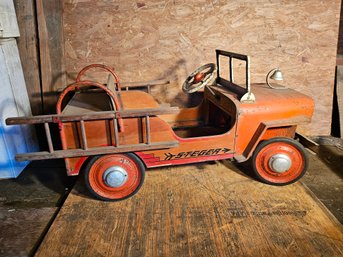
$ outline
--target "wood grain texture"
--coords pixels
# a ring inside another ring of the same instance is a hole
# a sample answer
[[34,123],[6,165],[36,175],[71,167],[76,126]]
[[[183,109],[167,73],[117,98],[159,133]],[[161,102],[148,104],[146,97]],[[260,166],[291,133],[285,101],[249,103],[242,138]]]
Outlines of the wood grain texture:
[[343,65],[338,65],[336,71],[336,87],[337,103],[338,107],[339,123],[340,127],[339,131],[340,131],[341,138],[343,138]]
[[342,55],[343,53],[343,4],[341,4],[340,21],[339,29],[338,46],[337,53]]
[[14,256],[19,257],[30,256],[34,247],[39,239],[43,230],[44,230],[55,211],[56,211],[57,207],[31,208],[18,208],[0,207],[0,256]]
[[64,49],[63,45],[64,40],[63,33],[63,17],[62,0],[54,1],[56,0],[36,0],[36,9],[38,25],[39,49],[40,66],[43,100],[43,113],[55,113],[55,107],[58,94],[57,89],[66,87],[66,80],[64,64]]
[[167,1],[163,0],[155,1],[118,1],[64,0],[64,26],[66,70],[72,74],[91,63],[101,63],[113,66],[121,79],[130,82],[160,79],[169,79],[172,83],[166,87],[157,87],[152,90],[159,99],[173,103],[182,103],[188,98],[181,93],[181,84],[191,72],[203,64],[215,61],[215,48],[251,55],[251,82],[264,82],[267,71],[279,66],[284,74],[286,85],[299,90],[313,97],[316,102],[316,108],[312,124],[300,127],[300,132],[307,134],[330,134],[335,60],[336,56],[340,7],[340,0],[326,1],[315,0],[307,1],[286,0],[282,1],[253,1],[249,0],[231,1]]
[[262,184],[247,177],[228,162],[154,170],[147,173],[145,183],[140,192],[135,196],[122,202],[102,202],[89,198],[80,181],[70,194],[35,256],[194,256],[343,256],[343,228],[312,195],[299,183],[284,187],[275,187]]
[[19,28],[21,32],[20,36],[17,40],[19,52],[24,74],[26,85],[31,106],[32,114],[37,115],[42,114],[41,88],[40,77],[38,51],[38,41],[36,15],[35,5],[33,0],[25,1],[15,0],[14,2],[16,10]]
[[138,117],[153,116],[167,114],[173,114],[178,113],[179,109],[176,107],[163,107],[159,108],[154,108],[138,109],[115,111],[105,111],[89,112],[77,114],[60,114],[44,115],[30,116],[14,117],[6,119],[6,125],[23,124],[28,124],[51,123],[57,123],[60,121],[64,122],[73,121],[78,121],[82,120],[87,121],[101,120],[101,119],[126,118]]

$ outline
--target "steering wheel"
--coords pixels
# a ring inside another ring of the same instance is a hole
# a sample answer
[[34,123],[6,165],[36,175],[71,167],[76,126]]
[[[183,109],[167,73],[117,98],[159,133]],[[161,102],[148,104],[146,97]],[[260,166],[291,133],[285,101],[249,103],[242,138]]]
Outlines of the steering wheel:
[[194,72],[190,74],[183,84],[182,88],[184,92],[189,94],[197,91],[201,89],[207,85],[212,79],[214,75],[216,69],[215,68],[215,64],[213,63],[208,63],[195,70]]

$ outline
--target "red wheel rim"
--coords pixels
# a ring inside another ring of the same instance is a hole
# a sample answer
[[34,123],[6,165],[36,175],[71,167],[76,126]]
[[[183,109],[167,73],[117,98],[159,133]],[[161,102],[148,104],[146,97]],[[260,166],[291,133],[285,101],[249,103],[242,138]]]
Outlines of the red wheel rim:
[[[256,157],[255,162],[256,169],[259,175],[265,180],[270,182],[279,184],[288,183],[292,181],[297,179],[302,173],[305,167],[305,158],[296,146],[290,144],[285,142],[274,142],[267,145],[260,150]],[[272,157],[279,154],[287,156],[291,162],[290,168],[284,172],[276,172],[271,168],[269,164]]]
[[[100,196],[105,198],[112,199],[121,199],[130,196],[139,186],[141,182],[142,178],[142,173],[138,164],[126,155],[122,154],[117,154],[115,155],[109,155],[103,156],[96,160],[93,164],[89,171],[88,176],[89,184],[93,191]],[[105,172],[114,167],[119,167],[125,170],[127,175],[126,181],[121,185],[117,187],[112,187],[105,183],[104,176]]]

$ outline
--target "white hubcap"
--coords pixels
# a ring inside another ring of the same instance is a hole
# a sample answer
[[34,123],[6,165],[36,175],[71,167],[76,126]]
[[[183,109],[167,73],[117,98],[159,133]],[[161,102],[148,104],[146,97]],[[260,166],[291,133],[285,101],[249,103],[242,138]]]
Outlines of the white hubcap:
[[289,170],[292,164],[292,162],[289,156],[285,154],[276,154],[271,157],[268,164],[271,170],[278,173],[283,173]]
[[106,185],[110,187],[114,187],[114,188],[122,186],[127,180],[128,178],[128,174],[126,171],[126,170],[119,166],[114,166],[109,168],[104,172],[103,176],[103,180]]

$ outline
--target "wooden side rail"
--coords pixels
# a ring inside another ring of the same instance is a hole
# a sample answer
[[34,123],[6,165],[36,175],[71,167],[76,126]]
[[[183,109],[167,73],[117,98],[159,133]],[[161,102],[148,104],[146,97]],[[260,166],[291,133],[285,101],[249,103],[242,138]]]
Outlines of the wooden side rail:
[[162,107],[163,108],[157,108],[137,109],[116,111],[112,111],[92,112],[82,114],[72,115],[57,114],[49,115],[42,115],[27,117],[14,117],[6,119],[6,124],[9,125],[32,124],[50,123],[67,122],[74,122],[83,120],[85,121],[98,120],[109,119],[128,118],[141,117],[161,115],[168,114],[175,114],[179,112],[179,107],[170,107],[166,108]]
[[[156,142],[151,142],[150,121],[150,116],[166,114],[173,114],[178,113],[179,109],[177,107],[157,108],[131,110],[111,111],[85,113],[77,115],[65,115],[61,114],[26,117],[15,117],[6,119],[6,125],[33,124],[40,124],[44,123],[45,132],[49,150],[47,153],[46,151],[20,154],[16,154],[16,160],[19,161],[34,160],[51,159],[73,157],[77,157],[93,155],[115,153],[124,152],[141,151],[155,149],[161,149],[174,147],[178,145],[178,141]],[[74,149],[55,150],[52,142],[49,123],[58,123],[61,122],[74,122],[80,124],[81,136],[80,142],[82,147]],[[94,147],[90,148],[88,146],[86,131],[85,126],[85,121],[93,121],[95,120],[111,120],[113,121],[115,145],[113,146]],[[117,118],[141,118],[145,120],[146,134],[146,138],[144,143],[132,145],[119,145],[118,123]]]
[[[150,94],[151,92],[151,87],[156,86],[160,86],[170,84],[170,81],[166,80],[154,80],[156,81],[140,82],[131,82],[133,83],[125,82],[121,83],[120,86],[121,90],[124,91],[137,90],[146,89],[146,92]],[[90,92],[100,92],[103,90],[95,88],[90,89],[88,88],[89,89],[84,89],[85,91]],[[113,85],[108,82],[104,85],[108,86],[112,91],[114,91],[112,87],[114,87],[116,84],[113,82],[112,81]],[[61,88],[56,91],[61,92],[62,92],[63,89]],[[83,91],[81,88],[80,91]]]
[[153,81],[141,82],[127,82],[121,83],[121,89],[126,89],[124,90],[128,91],[131,89],[142,88],[146,88],[148,93],[150,94],[151,92],[151,87],[154,86],[165,85],[170,84],[170,81],[168,80],[151,80]]
[[170,148],[178,146],[179,142],[177,141],[168,141],[166,142],[158,142],[147,144],[124,145],[122,146],[108,146],[89,148],[86,150],[82,149],[78,149],[58,150],[51,152],[44,151],[40,152],[27,153],[21,154],[17,154],[15,158],[17,161],[38,160],[52,159],[73,157],[77,157],[97,155],[104,154],[110,154],[128,152],[141,151],[161,149]]

